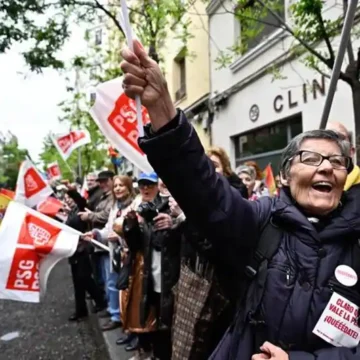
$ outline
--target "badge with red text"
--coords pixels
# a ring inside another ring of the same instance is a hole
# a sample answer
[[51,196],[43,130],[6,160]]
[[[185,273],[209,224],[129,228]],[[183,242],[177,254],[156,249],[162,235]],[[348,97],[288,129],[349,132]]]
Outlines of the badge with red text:
[[346,265],[339,265],[335,270],[335,276],[336,278],[339,282],[340,283],[345,286],[350,287],[354,286],[357,282],[358,281],[358,277],[355,271],[350,267]]
[[359,307],[339,294],[333,293],[331,298],[320,318],[313,331],[313,333],[334,346],[339,347],[353,348],[359,344],[360,338],[360,329],[358,326]]

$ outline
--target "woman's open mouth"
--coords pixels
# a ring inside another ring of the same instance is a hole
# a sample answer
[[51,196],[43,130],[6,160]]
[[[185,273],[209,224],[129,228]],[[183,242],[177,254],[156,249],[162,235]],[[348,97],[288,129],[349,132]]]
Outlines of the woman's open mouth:
[[322,182],[317,182],[313,184],[312,183],[312,188],[317,191],[323,193],[329,193],[332,191],[333,187],[333,186],[330,182],[324,181],[320,181]]

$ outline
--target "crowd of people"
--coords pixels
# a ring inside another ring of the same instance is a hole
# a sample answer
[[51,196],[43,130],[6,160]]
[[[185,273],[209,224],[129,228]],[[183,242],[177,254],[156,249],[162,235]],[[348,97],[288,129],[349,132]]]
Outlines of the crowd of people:
[[[209,159],[194,129],[182,111],[175,108],[158,64],[150,58],[141,44],[135,40],[133,49],[122,49],[123,88],[127,96],[134,98],[138,96],[149,112],[150,124],[145,127],[145,134],[138,142],[152,166],[164,182],[178,205],[184,212],[182,225],[186,239],[201,256],[195,258],[195,270],[202,273],[208,281],[208,285],[191,275],[181,264],[176,296],[174,322],[172,329],[172,357],[176,357],[182,344],[181,334],[195,332],[194,342],[202,349],[210,344],[215,348],[209,358],[215,360],[232,359],[313,360],[358,359],[360,355],[359,307],[360,303],[360,248],[359,169],[353,162],[354,149],[349,132],[337,123],[331,129],[306,131],[292,139],[283,151],[280,166],[280,180],[282,187],[276,197],[265,196],[265,189],[248,186],[254,178],[254,171],[244,166],[237,170],[247,186],[249,200],[244,199],[237,189],[232,186],[226,173],[219,174],[213,159]],[[218,339],[205,337],[205,333],[216,321],[212,306],[229,309],[222,320]],[[198,315],[196,304],[203,294],[212,299],[200,310],[202,322],[193,328],[180,320],[191,308],[187,321]],[[195,283],[198,290],[185,291]],[[186,358],[197,358],[191,352]],[[179,330],[178,325],[185,325]]]
[[[136,179],[106,171],[86,175],[90,193],[87,199],[83,198],[75,185],[66,183],[67,224],[83,233],[77,250],[70,260],[75,292],[75,312],[68,320],[77,321],[87,317],[86,294],[93,300],[95,312],[109,320],[101,329],[119,331],[118,345],[129,351],[136,351],[133,360],[228,359],[262,360],[354,360],[360,358],[360,312],[360,209],[358,205],[360,193],[360,168],[354,164],[355,148],[351,134],[341,123],[330,123],[327,130],[307,131],[292,139],[283,151],[279,174],[276,178],[277,193],[268,192],[257,163],[247,162],[233,171],[227,153],[217,146],[204,150],[196,133],[182,111],[174,108],[159,67],[135,40],[133,52],[128,49],[123,50],[124,92],[131,97],[140,96],[143,104],[147,107],[151,121],[139,143],[156,173],[143,173]],[[93,244],[94,239],[107,246],[107,250]]]
[[[119,338],[116,343],[129,352],[137,351],[133,359],[205,359],[210,356],[231,322],[236,302],[230,283],[224,287],[219,285],[219,278],[227,276],[217,271],[212,260],[212,252],[207,250],[207,239],[187,221],[186,216],[172,196],[165,184],[156,173],[141,173],[137,179],[124,175],[116,175],[110,170],[87,174],[88,193],[86,197],[80,196],[80,185],[63,180],[62,192],[56,195],[62,197],[66,205],[67,217],[66,224],[83,233],[77,251],[69,260],[74,285],[75,309],[68,321],[80,321],[88,317],[87,296],[93,301],[93,310],[99,317],[109,319],[102,327],[102,331],[119,330]],[[259,197],[269,196],[256,163],[246,164],[233,171],[227,154],[222,148],[212,147],[206,152],[217,172],[226,178],[229,184],[244,198],[252,200]],[[206,326],[201,325],[201,316],[186,324],[189,336],[180,333],[173,327],[185,320],[180,310],[196,300],[204,310],[209,301],[215,303],[210,306],[213,316]],[[209,281],[215,292],[200,299],[193,297],[179,299],[179,287],[187,285],[186,272],[190,272],[200,280]],[[209,277],[199,271],[200,267],[211,269],[213,275]],[[108,246],[109,251],[93,244],[92,238]],[[217,305],[216,301],[220,294],[223,299]]]
[[[356,269],[349,252],[354,252],[352,234],[356,230],[358,214],[353,202],[360,182],[359,167],[353,165],[351,159],[355,155],[350,133],[341,124],[333,123],[328,126],[332,131],[313,131],[299,135],[285,149],[281,165],[281,173],[276,177],[277,193],[270,194],[264,183],[263,175],[256,162],[247,162],[233,171],[226,151],[218,147],[208,149],[201,160],[207,172],[201,175],[192,169],[194,189],[187,182],[174,197],[157,173],[143,173],[136,179],[107,170],[87,175],[88,198],[81,197],[79,186],[65,181],[66,190],[63,195],[67,208],[67,224],[83,233],[77,251],[69,260],[74,284],[75,310],[68,320],[79,321],[88,316],[87,295],[93,300],[93,311],[109,321],[102,326],[102,331],[119,330],[117,345],[125,347],[133,360],[158,359],[287,359],[291,353],[303,353],[304,360],[331,355],[331,350],[322,339],[310,335],[329,294],[336,292],[349,297],[349,288],[345,291],[333,275],[335,264],[349,264]],[[263,259],[268,259],[267,275],[263,280],[260,299],[254,288],[250,302],[245,300],[249,295],[251,281],[258,275]],[[275,245],[267,245],[271,254],[252,260],[254,241],[258,248],[270,237]],[[177,172],[175,176],[161,169],[167,183],[172,185],[186,180]],[[358,287],[354,287],[349,299],[359,305]],[[93,238],[109,247],[108,251],[91,243]],[[350,239],[344,246],[338,243],[343,236]],[[333,358],[342,358],[339,347]],[[181,208],[175,199],[185,200]],[[211,189],[205,194],[203,182]],[[331,256],[328,262],[319,262],[327,256]],[[226,206],[220,211],[216,206]],[[181,187],[175,184],[175,191]]]

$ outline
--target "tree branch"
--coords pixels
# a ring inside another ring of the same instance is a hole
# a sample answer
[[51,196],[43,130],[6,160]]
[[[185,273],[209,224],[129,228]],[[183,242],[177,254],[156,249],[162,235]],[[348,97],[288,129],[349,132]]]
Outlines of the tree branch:
[[315,65],[312,66],[314,69],[315,70],[323,76],[329,79],[332,77],[328,74],[327,74],[318,67]]
[[353,85],[353,81],[352,78],[343,72],[340,72],[339,78],[345,82],[349,85],[351,86]]
[[319,53],[303,40],[297,36],[294,32],[279,15],[270,8],[266,6],[262,0],[255,0],[257,1],[273,16],[278,20],[284,30],[285,30],[289,33],[305,48],[312,54],[316,57],[331,69],[332,69],[333,64],[330,63],[329,59],[327,59]]
[[100,4],[98,0],[94,0],[97,8],[101,10],[114,22],[115,26],[119,29],[121,33],[125,36],[125,33],[115,15],[110,12],[110,11],[106,9],[104,5]]
[[334,50],[333,48],[327,32],[326,31],[324,22],[320,9],[320,11],[316,13],[316,17],[319,23],[322,35],[328,49],[330,57],[329,61],[331,61],[331,67],[333,67],[335,60],[335,55]]

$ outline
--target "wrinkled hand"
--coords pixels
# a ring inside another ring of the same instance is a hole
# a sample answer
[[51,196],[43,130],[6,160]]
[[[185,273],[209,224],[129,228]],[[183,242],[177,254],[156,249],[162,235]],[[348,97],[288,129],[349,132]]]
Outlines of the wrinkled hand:
[[61,183],[66,186],[67,189],[70,190],[77,190],[76,184],[75,183],[71,184],[69,180],[62,180]]
[[81,212],[78,212],[78,214],[80,217],[82,221],[87,221],[89,220],[89,216],[92,212],[89,209],[85,208],[85,211]]
[[80,238],[81,240],[91,242],[91,238],[92,239],[94,238],[94,234],[90,231],[91,232],[87,232],[80,236]]
[[121,68],[125,74],[123,81],[123,87],[126,95],[134,99],[136,95],[140,96],[141,102],[148,110],[154,130],[157,130],[175,117],[176,111],[171,99],[167,86],[166,81],[157,63],[151,59],[140,42],[136,40],[134,42],[134,53],[127,47],[120,52],[124,60],[121,64]]
[[270,359],[273,360],[289,360],[289,356],[285,351],[269,342],[265,342],[260,348],[260,350],[264,353],[260,354],[256,354],[252,356],[252,360]]
[[107,240],[111,242],[117,242],[119,240],[119,236],[113,231],[114,232],[111,232],[108,236]]
[[177,202],[176,202],[174,198],[170,197],[169,200],[169,205],[171,213],[172,216],[176,217],[183,213],[182,209],[179,206]]
[[173,225],[173,221],[170,215],[163,213],[161,213],[155,217],[154,220],[155,226],[155,230],[163,230],[170,229]]
[[131,211],[125,216],[127,227],[130,229],[138,225],[138,220],[137,215],[135,211]]

